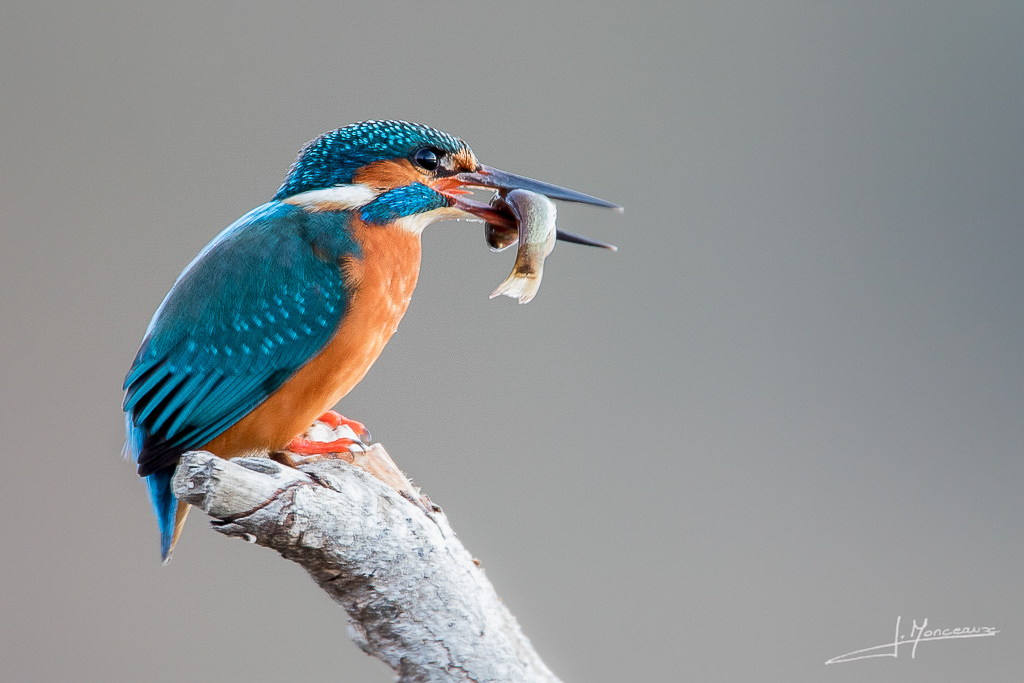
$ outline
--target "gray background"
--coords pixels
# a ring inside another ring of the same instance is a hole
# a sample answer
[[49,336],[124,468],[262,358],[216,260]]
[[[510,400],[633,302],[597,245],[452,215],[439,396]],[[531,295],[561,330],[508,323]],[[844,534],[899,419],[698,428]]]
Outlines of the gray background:
[[[3,231],[0,270],[4,459],[1,488],[0,678],[7,680],[387,681],[390,674],[347,641],[345,616],[300,570],[269,551],[220,537],[195,513],[171,566],[160,568],[156,526],[134,468],[121,460],[120,384],[151,314],[181,268],[220,229],[273,193],[301,144],[325,130],[368,117],[426,122],[467,139],[483,162],[618,201],[625,215],[564,205],[561,226],[618,243],[618,255],[561,244],[548,263],[543,289],[529,307],[486,297],[510,270],[512,255],[487,252],[479,225],[440,224],[426,231],[421,284],[399,333],[342,409],[365,422],[449,517],[551,667],[568,681],[694,680],[877,681],[1012,680],[1024,673],[1021,503],[1024,389],[1024,39],[1024,4],[1008,3],[715,3],[659,6],[404,5],[165,3],[161,6],[21,3],[5,8],[0,30]],[[922,644],[916,655],[824,666],[825,659],[891,639],[897,615],[939,626],[993,626],[997,637]]]

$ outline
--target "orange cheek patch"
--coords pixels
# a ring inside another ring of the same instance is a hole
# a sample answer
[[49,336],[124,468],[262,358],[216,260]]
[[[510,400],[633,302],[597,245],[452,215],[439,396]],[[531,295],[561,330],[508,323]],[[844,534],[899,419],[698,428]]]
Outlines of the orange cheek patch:
[[392,189],[405,186],[415,182],[424,182],[426,177],[414,168],[409,160],[405,159],[398,160],[386,160],[370,163],[358,171],[353,177],[353,182],[380,189]]

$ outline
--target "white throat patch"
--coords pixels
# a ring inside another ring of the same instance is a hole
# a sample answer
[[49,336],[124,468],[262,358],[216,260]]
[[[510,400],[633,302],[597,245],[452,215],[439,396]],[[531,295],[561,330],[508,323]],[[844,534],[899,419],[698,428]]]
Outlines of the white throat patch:
[[436,221],[461,219],[476,220],[480,219],[456,207],[441,207],[428,211],[414,214],[397,219],[393,224],[403,230],[420,235],[426,226]]
[[360,184],[343,184],[328,188],[312,190],[294,195],[284,199],[284,203],[300,206],[310,211],[342,211],[358,208],[366,205],[378,196],[379,192],[366,185]]

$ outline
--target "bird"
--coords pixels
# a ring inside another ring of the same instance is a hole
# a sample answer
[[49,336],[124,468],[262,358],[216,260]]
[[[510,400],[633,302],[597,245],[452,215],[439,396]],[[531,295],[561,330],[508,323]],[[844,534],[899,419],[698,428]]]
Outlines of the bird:
[[[467,197],[475,189],[501,191],[524,189],[555,199],[622,210],[617,205],[585,194],[483,165],[463,140],[428,126],[397,120],[372,120],[351,124],[320,135],[302,148],[274,196],[224,229],[181,272],[153,316],[123,384],[126,438],[124,452],[145,482],[159,528],[161,558],[166,565],[181,534],[189,506],[176,500],[170,483],[182,453],[199,448],[226,459],[287,449],[300,453],[345,451],[354,441],[345,438],[324,445],[304,441],[300,436],[319,416],[333,425],[345,423],[363,438],[369,437],[363,425],[331,410],[365,376],[396,329],[409,304],[420,270],[422,230],[432,222],[448,219],[474,220],[511,228],[515,219],[507,212]],[[604,246],[587,238],[559,231],[560,240]]]

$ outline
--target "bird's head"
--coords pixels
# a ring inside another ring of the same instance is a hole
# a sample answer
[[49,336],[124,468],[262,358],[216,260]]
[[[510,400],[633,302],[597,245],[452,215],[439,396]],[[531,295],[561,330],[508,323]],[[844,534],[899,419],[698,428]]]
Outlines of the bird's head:
[[301,206],[312,211],[355,211],[364,222],[377,225],[394,224],[416,233],[435,220],[463,218],[511,226],[513,219],[510,213],[467,198],[465,188],[484,188],[498,190],[525,189],[556,199],[618,209],[614,204],[577,192],[482,165],[467,144],[458,138],[427,126],[402,121],[388,120],[355,123],[321,135],[302,149],[274,199]]

